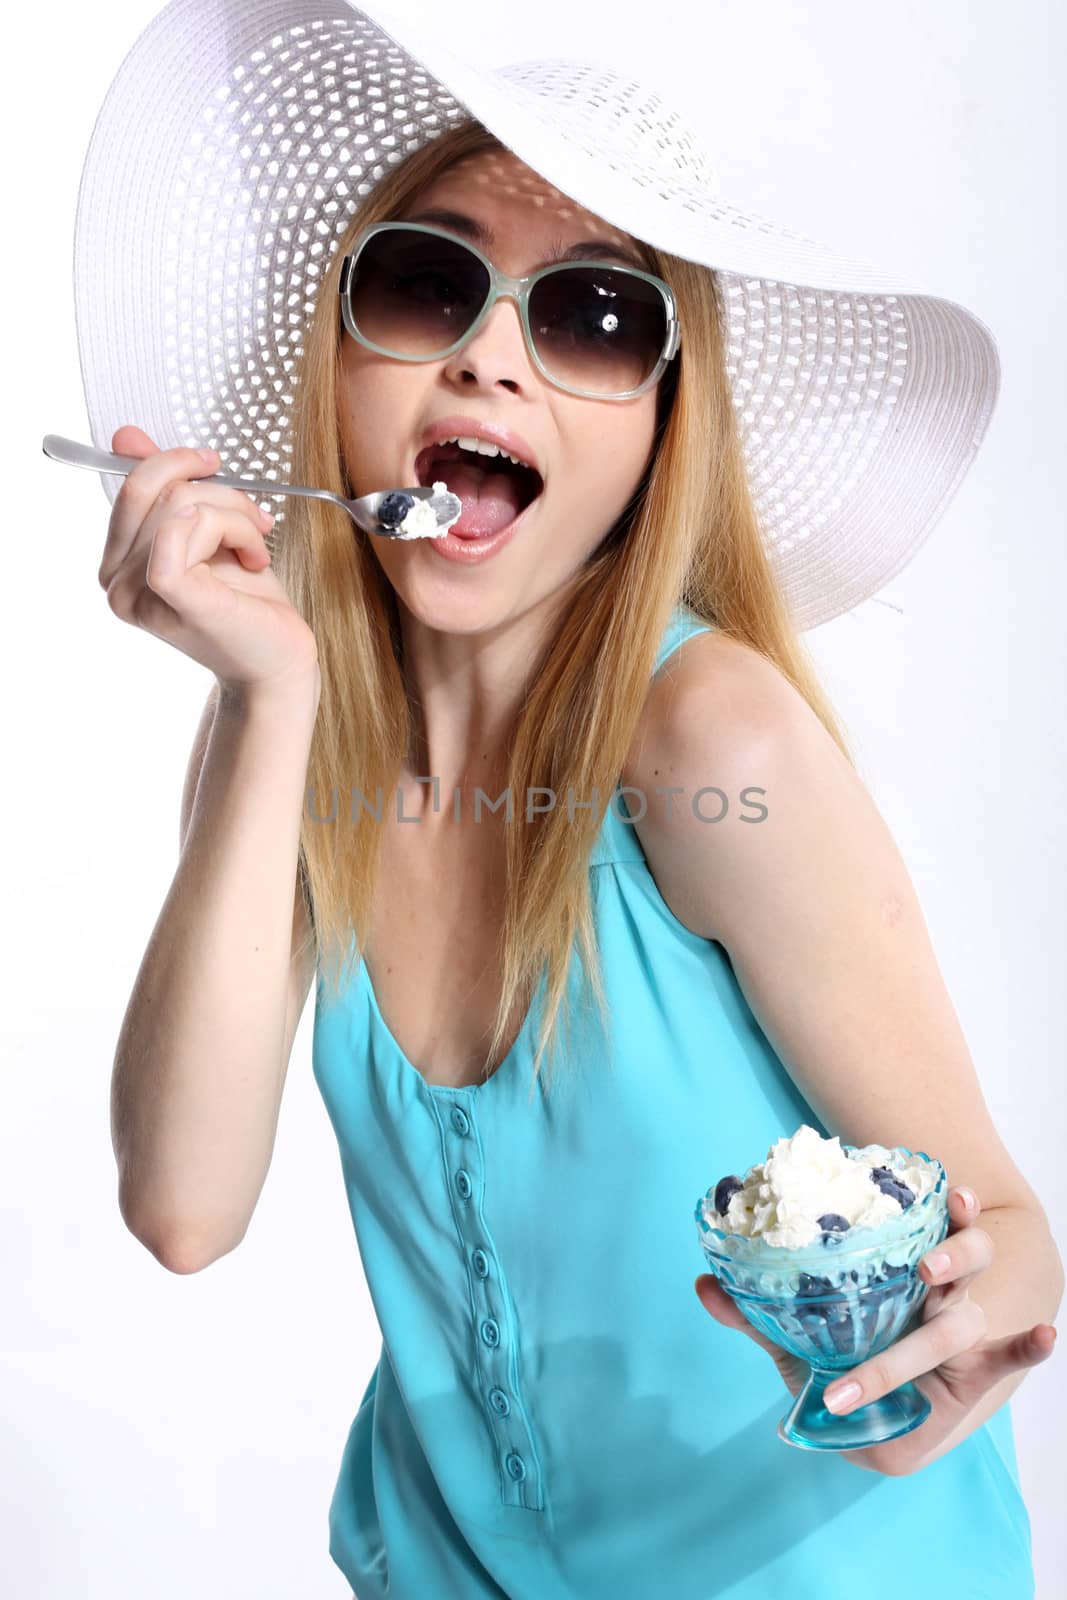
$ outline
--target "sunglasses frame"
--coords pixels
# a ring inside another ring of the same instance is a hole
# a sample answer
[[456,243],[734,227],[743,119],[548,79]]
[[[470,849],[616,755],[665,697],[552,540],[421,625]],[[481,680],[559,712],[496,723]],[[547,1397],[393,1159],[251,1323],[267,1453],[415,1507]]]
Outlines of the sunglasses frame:
[[[426,224],[389,221],[369,225],[359,233],[350,252],[343,257],[339,282],[339,292],[343,322],[348,333],[365,348],[396,360],[422,363],[444,359],[460,350],[478,331],[499,299],[511,299],[517,308],[528,354],[537,371],[553,386],[578,397],[602,400],[625,401],[640,395],[657,383],[680,347],[680,329],[673,292],[658,276],[616,262],[595,259],[554,264],[517,278],[502,272],[473,244],[445,228]],[[529,321],[528,304],[532,289],[544,278],[554,273],[590,267],[603,268],[653,284],[663,299],[666,318],[665,342],[651,374],[635,389],[611,394],[574,388],[553,376],[545,367],[535,347]],[[378,233],[401,229],[442,237],[464,248],[482,264],[489,277],[489,289],[484,306],[464,334],[446,348],[428,355],[405,355],[375,344],[357,329],[351,303],[351,288],[355,278],[354,268],[367,242]]]

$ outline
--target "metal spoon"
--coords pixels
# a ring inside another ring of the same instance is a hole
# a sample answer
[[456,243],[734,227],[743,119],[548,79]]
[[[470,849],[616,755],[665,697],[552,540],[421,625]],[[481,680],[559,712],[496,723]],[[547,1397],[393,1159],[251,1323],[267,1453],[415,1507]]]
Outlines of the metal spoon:
[[[218,473],[189,481],[214,483],[244,490],[250,494],[290,495],[321,499],[335,504],[346,510],[360,529],[384,537],[406,540],[428,536],[401,532],[400,523],[417,500],[429,501],[437,518],[438,534],[443,534],[460,515],[463,506],[459,497],[449,492],[435,495],[431,487],[415,486],[398,490],[372,492],[353,499],[344,498],[329,491],[270,480],[250,480]],[[50,433],[44,437],[42,447],[45,454],[59,462],[93,470],[101,474],[126,476],[142,458],[117,454]],[[397,496],[385,508],[385,521],[379,520],[379,509],[388,496]]]

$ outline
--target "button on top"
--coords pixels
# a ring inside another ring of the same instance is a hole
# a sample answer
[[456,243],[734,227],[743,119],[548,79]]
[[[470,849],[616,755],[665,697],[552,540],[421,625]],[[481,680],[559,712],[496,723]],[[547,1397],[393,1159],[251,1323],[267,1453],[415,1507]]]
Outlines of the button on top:
[[470,1178],[467,1172],[463,1169],[459,1169],[456,1174],[455,1179],[455,1187],[461,1198],[468,1199],[472,1191],[472,1186]]
[[504,1391],[497,1387],[491,1390],[489,1394],[489,1401],[494,1410],[501,1416],[507,1416],[510,1412],[510,1402]]
[[489,1318],[484,1320],[481,1326],[481,1335],[485,1343],[492,1347],[498,1346],[500,1339],[500,1331],[495,1319]]
[[469,1120],[464,1112],[460,1107],[457,1106],[452,1108],[451,1117],[452,1125],[457,1132],[462,1135],[466,1135],[469,1131],[470,1127]]
[[489,1273],[489,1261],[485,1251],[478,1247],[473,1253],[473,1262],[475,1270],[479,1277],[486,1278]]
[[526,1475],[526,1469],[522,1457],[513,1452],[506,1459],[506,1468],[512,1478],[516,1481],[522,1481]]

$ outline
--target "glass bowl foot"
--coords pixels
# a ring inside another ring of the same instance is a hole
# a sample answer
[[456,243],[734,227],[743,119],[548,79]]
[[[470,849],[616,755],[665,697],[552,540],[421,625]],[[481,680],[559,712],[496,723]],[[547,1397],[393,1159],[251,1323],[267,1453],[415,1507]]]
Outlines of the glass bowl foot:
[[812,1370],[808,1380],[778,1425],[778,1436],[785,1442],[800,1448],[817,1450],[856,1449],[880,1443],[911,1431],[922,1423],[931,1412],[931,1402],[913,1382],[907,1382],[885,1396],[861,1406],[844,1415],[836,1415],[826,1408],[823,1399],[824,1390],[844,1373]]

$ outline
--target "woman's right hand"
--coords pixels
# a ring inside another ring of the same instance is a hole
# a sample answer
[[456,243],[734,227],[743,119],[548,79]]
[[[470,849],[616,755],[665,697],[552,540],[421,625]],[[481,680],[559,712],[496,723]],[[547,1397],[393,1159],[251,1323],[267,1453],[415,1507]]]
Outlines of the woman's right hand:
[[142,429],[125,424],[112,435],[113,451],[143,458],[124,479],[113,505],[99,577],[112,610],[123,620],[158,636],[212,671],[222,685],[248,691],[286,686],[299,680],[319,681],[315,637],[273,573],[264,534],[270,525],[246,491],[192,479],[209,477],[219,469],[190,447],[160,450]]

